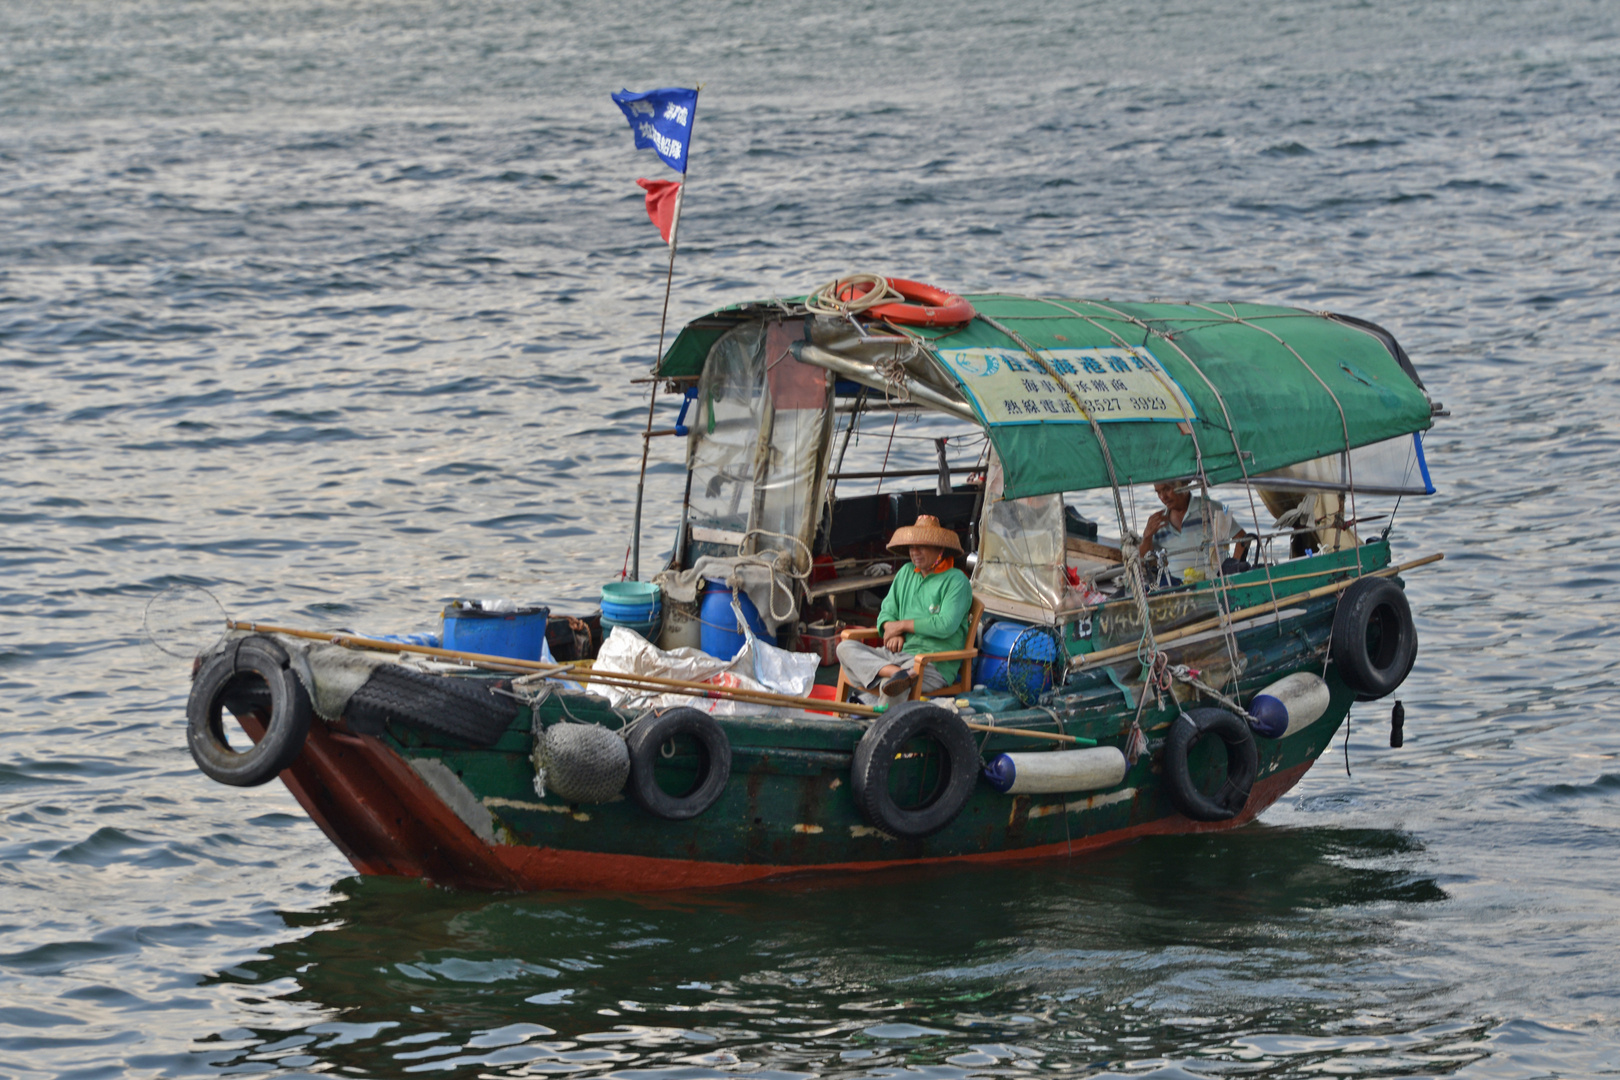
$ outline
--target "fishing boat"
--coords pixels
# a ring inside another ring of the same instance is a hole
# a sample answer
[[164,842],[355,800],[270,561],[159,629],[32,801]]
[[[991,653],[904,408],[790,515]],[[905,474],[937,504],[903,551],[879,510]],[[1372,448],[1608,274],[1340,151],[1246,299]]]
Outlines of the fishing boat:
[[[493,890],[658,890],[723,886],[783,876],[1062,857],[1149,835],[1240,828],[1285,795],[1328,747],[1355,702],[1388,697],[1412,671],[1418,638],[1400,573],[1440,558],[1394,559],[1391,502],[1433,492],[1420,438],[1442,411],[1391,334],[1358,318],[1272,305],[1044,299],[1000,294],[959,296],[903,279],[850,276],[800,300],[732,304],[687,323],[650,373],[681,419],[645,435],[684,441],[686,475],[677,536],[659,572],[641,582],[638,505],[635,572],[582,621],[533,610],[449,609],[437,645],[243,622],[196,659],[187,740],[201,769],[229,785],[280,780],[358,871]],[[964,648],[916,661],[961,665],[953,686],[882,706],[841,681],[830,642],[861,638],[901,564],[887,540],[923,515],[959,539],[975,594]],[[1154,483],[1203,499],[1205,533],[1190,567],[1167,568],[1137,530]],[[1243,526],[1245,552],[1213,523],[1220,506]],[[910,456],[889,453],[903,420]],[[231,716],[252,741],[231,738]]]

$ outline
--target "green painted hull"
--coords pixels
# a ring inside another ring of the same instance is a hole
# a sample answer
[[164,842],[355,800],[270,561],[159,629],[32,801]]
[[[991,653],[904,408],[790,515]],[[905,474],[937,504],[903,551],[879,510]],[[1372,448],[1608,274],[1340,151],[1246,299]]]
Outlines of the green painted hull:
[[[1174,662],[1189,665],[1242,701],[1288,674],[1305,670],[1326,676],[1332,704],[1319,719],[1284,739],[1259,738],[1260,776],[1242,813],[1227,822],[1196,822],[1176,812],[1161,774],[1163,737],[1180,710],[1199,702],[1184,685],[1140,713],[1149,748],[1131,764],[1123,782],[1105,790],[1069,795],[1006,795],[980,781],[958,816],[940,832],[917,840],[886,835],[862,817],[851,791],[852,756],[866,727],[854,720],[718,717],[733,752],[731,777],[718,801],[690,821],[661,820],[622,796],[604,804],[577,805],[537,792],[531,755],[533,715],[525,708],[493,747],[477,748],[424,729],[395,725],[380,737],[362,738],[335,730],[316,732],[302,760],[282,778],[362,872],[408,874],[456,885],[522,889],[650,889],[715,886],[796,873],[857,871],[905,864],[1050,858],[1150,834],[1232,828],[1252,819],[1289,789],[1328,746],[1355,698],[1326,660],[1337,597],[1329,595],[1290,606],[1281,620],[1259,619],[1237,634],[1239,678],[1230,682],[1231,652],[1221,635],[1195,636],[1165,646]],[[1140,692],[1138,664],[1120,659],[1111,678],[1103,667],[1078,673],[1045,708],[986,712],[988,697],[972,694],[978,720],[1013,727],[1059,731],[1123,749],[1137,712],[1114,679]],[[571,719],[620,728],[633,717],[588,694],[553,695],[539,706],[542,724]],[[1226,758],[1218,739],[1197,744],[1190,763],[1203,791],[1220,786]],[[982,755],[1047,749],[1053,744],[997,732],[982,737]],[[1333,578],[1316,576],[1278,582],[1249,585],[1254,601],[1317,587]],[[696,772],[697,761],[676,756],[659,766],[669,789]],[[1366,570],[1386,564],[1389,549],[1380,543],[1361,549]],[[1342,555],[1288,564],[1312,572],[1334,570]],[[1197,619],[1199,593],[1192,600],[1172,623]]]

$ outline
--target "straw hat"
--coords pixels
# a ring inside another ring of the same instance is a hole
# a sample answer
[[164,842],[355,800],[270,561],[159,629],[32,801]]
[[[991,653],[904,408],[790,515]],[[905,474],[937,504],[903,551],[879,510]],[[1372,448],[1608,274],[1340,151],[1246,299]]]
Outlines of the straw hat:
[[929,515],[919,515],[914,525],[898,528],[887,546],[890,552],[913,545],[923,545],[939,547],[959,553],[963,551],[959,538],[954,531],[943,527],[937,517]]

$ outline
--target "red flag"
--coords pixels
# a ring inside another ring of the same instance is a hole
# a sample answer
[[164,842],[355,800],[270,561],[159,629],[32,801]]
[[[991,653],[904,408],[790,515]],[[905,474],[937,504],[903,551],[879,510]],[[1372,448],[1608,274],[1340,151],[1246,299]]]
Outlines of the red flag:
[[681,182],[663,180],[637,179],[636,183],[646,191],[645,202],[648,215],[666,243],[670,242],[679,211]]

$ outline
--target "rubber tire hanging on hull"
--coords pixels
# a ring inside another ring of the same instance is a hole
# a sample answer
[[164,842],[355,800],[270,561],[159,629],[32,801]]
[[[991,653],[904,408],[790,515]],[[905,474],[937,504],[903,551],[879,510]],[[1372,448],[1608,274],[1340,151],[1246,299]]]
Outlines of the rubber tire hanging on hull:
[[[879,716],[857,744],[852,765],[852,794],[867,822],[893,836],[918,839],[938,832],[954,821],[973,792],[981,768],[977,744],[961,719],[943,708],[925,702],[905,702]],[[943,751],[942,773],[928,802],[914,809],[901,808],[889,791],[890,772],[904,745],[918,737],[931,737]]]
[[480,746],[489,747],[504,734],[519,711],[514,700],[493,693],[489,680],[437,676],[395,664],[385,664],[376,668],[366,682],[353,693],[344,707],[344,719],[357,734],[379,735],[388,722],[404,723],[451,735]]
[[1361,701],[1380,699],[1398,688],[1410,673],[1417,651],[1417,637],[1410,606],[1401,587],[1387,578],[1363,577],[1344,590],[1335,611],[1331,640],[1331,656],[1339,676]]
[[[187,744],[199,769],[216,782],[245,787],[266,783],[292,764],[301,752],[314,714],[307,691],[289,665],[289,656],[278,643],[261,635],[242,637],[204,663],[195,676],[187,707]],[[225,736],[222,710],[228,706],[235,715],[257,714],[265,721],[265,735],[242,753],[232,749]]]
[[[720,797],[729,779],[731,764],[731,749],[725,732],[713,717],[695,708],[678,707],[636,722],[627,731],[626,742],[630,758],[630,775],[626,790],[632,800],[651,814],[669,820],[686,820],[704,812]],[[679,736],[691,737],[699,744],[702,760],[696,785],[684,795],[671,795],[658,784],[655,771],[664,745]]]
[[[1209,822],[1228,820],[1238,815],[1246,804],[1259,770],[1259,756],[1254,736],[1247,723],[1231,713],[1219,708],[1203,707],[1188,710],[1173,722],[1164,747],[1164,772],[1167,794],[1177,810],[1190,819]],[[1226,778],[1221,788],[1212,795],[1201,791],[1191,776],[1190,754],[1198,742],[1210,735],[1220,738],[1225,745],[1227,759]]]

